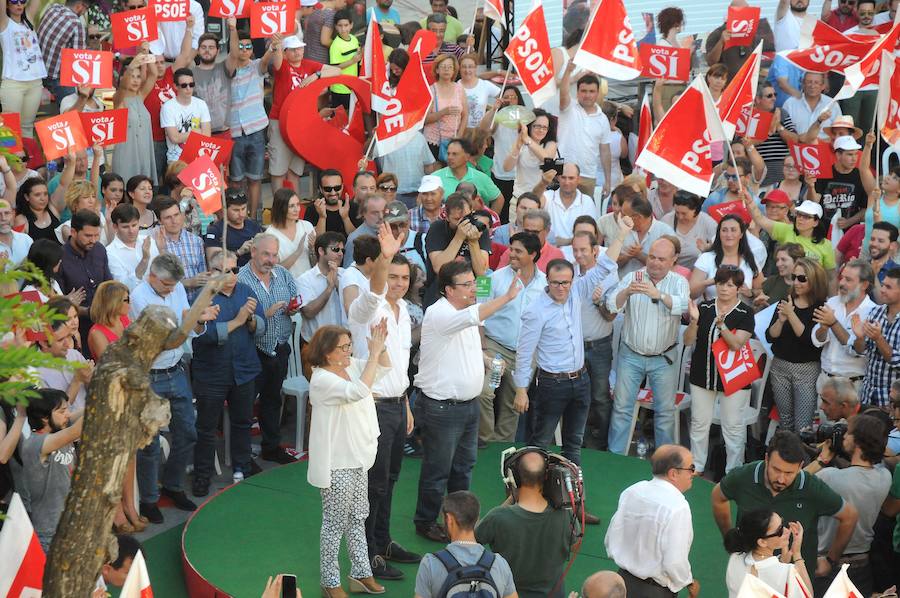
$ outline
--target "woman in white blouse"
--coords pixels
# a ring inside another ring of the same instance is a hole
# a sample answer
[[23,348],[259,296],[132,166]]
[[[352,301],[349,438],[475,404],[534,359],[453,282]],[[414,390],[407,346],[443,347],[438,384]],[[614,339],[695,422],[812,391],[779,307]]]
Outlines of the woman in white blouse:
[[[798,598],[812,596],[812,585],[801,552],[803,537],[803,526],[797,522],[785,523],[780,515],[768,509],[757,509],[743,512],[737,525],[725,534],[724,543],[726,550],[731,553],[726,572],[726,583],[730,598],[736,598],[743,579],[748,573],[757,577],[786,598]],[[780,558],[773,554],[780,549]]]
[[374,580],[369,559],[365,530],[365,521],[368,515],[368,488],[367,471],[375,462],[379,429],[374,400],[370,389],[377,380],[386,373],[391,364],[385,346],[387,323],[383,320],[372,328],[368,341],[369,355],[367,361],[351,358],[352,344],[349,330],[338,326],[325,325],[317,331],[304,351],[304,364],[311,369],[309,397],[313,408],[309,445],[308,482],[321,491],[323,513],[320,540],[320,578],[323,595],[329,598],[346,595],[341,587],[338,557],[341,538],[345,536],[352,569],[348,579],[351,592],[384,593],[384,588]]
[[272,224],[267,228],[266,232],[276,237],[279,243],[278,252],[279,263],[290,272],[295,279],[308,270],[315,261],[315,253],[312,249],[315,241],[315,230],[310,223],[300,218],[300,200],[294,190],[283,188],[275,191],[271,210]]

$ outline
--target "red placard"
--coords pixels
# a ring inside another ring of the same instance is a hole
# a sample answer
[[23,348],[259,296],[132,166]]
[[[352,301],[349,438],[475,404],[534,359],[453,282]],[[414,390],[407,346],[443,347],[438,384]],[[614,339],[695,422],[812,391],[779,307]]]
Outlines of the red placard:
[[158,34],[157,25],[153,7],[147,7],[140,9],[112,13],[110,17],[113,36],[113,46],[118,49],[138,46],[144,42],[156,41]]
[[208,156],[217,166],[227,165],[231,155],[233,144],[232,140],[216,137],[210,137],[191,131],[185,143],[184,143],[180,160],[190,163],[192,161],[201,156]]
[[768,138],[771,125],[774,113],[767,111],[763,112],[747,107],[742,110],[741,115],[736,124],[736,135],[754,140],[764,140]]
[[719,376],[723,384],[724,394],[727,396],[745,388],[762,376],[748,341],[739,351],[731,351],[722,337],[713,343],[711,348]]
[[690,48],[681,48],[653,45],[644,43],[639,46],[639,53],[642,67],[641,76],[676,81],[688,81],[690,74],[691,52]]
[[103,112],[84,112],[80,113],[83,128],[90,141],[90,145],[99,144],[103,146],[107,146],[125,142],[127,139],[128,111],[127,107]]
[[816,178],[826,179],[832,177],[832,169],[834,158],[833,152],[827,143],[820,142],[812,144],[789,143],[790,154],[793,158],[798,168],[804,176],[812,176]]
[[113,88],[113,75],[112,70],[113,52],[75,49],[67,48],[61,52],[60,85],[72,87],[82,86],[96,88]]
[[69,151],[79,151],[89,147],[83,128],[81,120],[76,112],[70,111],[56,116],[37,121],[34,125],[46,159],[51,160],[67,155]]
[[734,214],[741,218],[746,224],[750,224],[752,218],[749,212],[744,205],[742,201],[738,200],[735,201],[725,202],[711,206],[708,210],[709,215],[718,223],[725,216],[729,214]]
[[0,125],[9,129],[12,135],[0,135],[0,147],[7,149],[10,153],[15,153],[23,151],[21,123],[21,118],[19,113],[0,113]]
[[154,14],[157,22],[178,22],[185,21],[190,14],[188,0],[152,0],[149,4],[154,10]]
[[212,214],[221,209],[222,205],[221,193],[222,183],[221,173],[219,169],[208,156],[202,155],[197,158],[178,174],[178,178],[188,187],[193,190],[200,207],[205,214]]
[[269,37],[277,33],[286,34],[293,32],[295,25],[295,3],[281,2],[255,2],[250,5],[250,29],[252,38],[262,38]]
[[236,18],[248,18],[250,15],[250,5],[253,0],[212,0],[209,11],[209,16],[213,17],[228,18],[233,16]]
[[737,7],[731,6],[728,9],[726,27],[731,34],[730,39],[726,40],[724,46],[725,48],[750,46],[754,40],[760,19],[760,8],[752,6]]

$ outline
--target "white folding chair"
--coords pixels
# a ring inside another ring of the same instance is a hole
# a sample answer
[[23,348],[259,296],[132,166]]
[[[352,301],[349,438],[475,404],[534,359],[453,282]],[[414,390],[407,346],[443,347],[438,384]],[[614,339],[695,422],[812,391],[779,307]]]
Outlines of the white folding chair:
[[298,313],[292,316],[293,328],[291,344],[291,352],[288,363],[288,371],[287,376],[282,386],[282,395],[294,397],[296,404],[295,450],[300,454],[304,453],[306,411],[308,401],[309,383],[303,375],[301,359],[299,348],[300,340],[301,317]]

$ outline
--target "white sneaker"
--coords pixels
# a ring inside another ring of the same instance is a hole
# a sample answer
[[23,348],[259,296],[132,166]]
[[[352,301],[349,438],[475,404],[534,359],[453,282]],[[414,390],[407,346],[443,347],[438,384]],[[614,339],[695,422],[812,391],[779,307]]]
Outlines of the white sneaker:
[[233,474],[233,483],[236,484],[244,480],[244,476],[243,472],[239,471],[234,471]]

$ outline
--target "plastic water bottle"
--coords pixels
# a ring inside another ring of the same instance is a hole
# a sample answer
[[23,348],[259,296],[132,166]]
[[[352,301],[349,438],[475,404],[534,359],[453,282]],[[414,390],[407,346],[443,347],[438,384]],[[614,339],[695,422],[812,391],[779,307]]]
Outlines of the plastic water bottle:
[[639,459],[646,460],[649,450],[649,445],[647,441],[642,437],[637,441],[636,448],[636,454]]
[[491,368],[489,376],[489,387],[494,389],[499,387],[501,380],[504,362],[500,354],[496,353],[491,363]]

